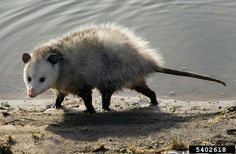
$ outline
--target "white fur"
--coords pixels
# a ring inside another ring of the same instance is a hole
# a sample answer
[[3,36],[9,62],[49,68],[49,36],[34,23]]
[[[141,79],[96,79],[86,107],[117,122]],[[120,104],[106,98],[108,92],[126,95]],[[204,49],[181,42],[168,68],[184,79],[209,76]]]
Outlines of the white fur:
[[[33,90],[37,93],[35,94],[38,95],[42,93],[52,87],[56,82],[58,78],[59,74],[59,68],[58,64],[54,65],[54,66],[44,59],[44,60],[39,61],[39,62],[35,60],[31,60],[25,65],[24,72],[24,81],[27,88],[27,92],[29,92],[30,89],[35,89]],[[45,77],[45,81],[42,83],[39,81],[41,77]],[[29,83],[27,79],[29,77],[33,78],[32,79],[31,83],[30,81]]]

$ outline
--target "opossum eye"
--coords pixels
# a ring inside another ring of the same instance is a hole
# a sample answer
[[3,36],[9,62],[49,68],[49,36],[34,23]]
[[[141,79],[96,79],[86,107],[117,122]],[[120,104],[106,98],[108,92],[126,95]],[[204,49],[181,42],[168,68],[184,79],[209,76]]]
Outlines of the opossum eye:
[[45,81],[45,77],[42,77],[38,80],[42,83]]
[[30,77],[27,78],[28,82],[31,82],[32,78]]

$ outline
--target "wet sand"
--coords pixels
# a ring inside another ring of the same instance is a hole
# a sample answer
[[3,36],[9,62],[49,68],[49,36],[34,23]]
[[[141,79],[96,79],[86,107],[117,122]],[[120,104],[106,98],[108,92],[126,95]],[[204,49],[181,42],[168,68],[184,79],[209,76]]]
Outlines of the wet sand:
[[112,111],[106,112],[101,109],[100,97],[94,98],[93,104],[98,114],[88,115],[82,112],[85,108],[81,100],[73,98],[68,98],[64,103],[63,109],[58,110],[49,108],[54,99],[46,100],[0,100],[0,151],[6,151],[16,153],[112,153],[154,153],[172,151],[187,151],[189,145],[236,145],[236,110],[235,101],[214,101],[210,102],[192,101],[187,102],[167,99],[159,99],[159,107],[155,106],[149,106],[149,100],[143,97],[127,97],[113,96],[111,105]]

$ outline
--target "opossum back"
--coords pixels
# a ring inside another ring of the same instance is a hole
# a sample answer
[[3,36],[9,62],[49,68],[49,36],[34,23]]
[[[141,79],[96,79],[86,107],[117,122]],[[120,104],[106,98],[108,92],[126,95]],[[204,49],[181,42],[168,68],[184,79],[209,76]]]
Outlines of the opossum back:
[[[158,65],[164,65],[164,60],[159,50],[151,48],[149,44],[150,43],[146,41],[140,37],[135,35],[133,31],[127,28],[113,24],[95,24],[91,25],[84,25],[80,27],[76,30],[72,32],[67,34],[63,37],[61,42],[64,43],[64,46],[68,46],[68,48],[70,48],[74,46],[75,49],[87,50],[88,51],[80,51],[83,52],[87,52],[90,50],[103,49],[107,49],[107,52],[116,52],[116,54],[120,54],[121,57],[123,53],[125,57],[127,53],[128,52],[132,52],[132,54],[137,54],[141,57]],[[78,50],[77,51],[73,50],[78,53]]]

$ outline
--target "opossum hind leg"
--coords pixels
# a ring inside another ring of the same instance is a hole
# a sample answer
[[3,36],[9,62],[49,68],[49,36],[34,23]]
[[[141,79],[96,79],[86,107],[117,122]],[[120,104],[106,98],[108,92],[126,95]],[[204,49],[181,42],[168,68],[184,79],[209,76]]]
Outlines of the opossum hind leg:
[[111,97],[114,92],[114,90],[113,89],[105,90],[101,88],[98,90],[100,90],[102,97],[102,109],[107,111],[111,110],[110,109],[109,105],[110,106]]
[[158,103],[157,101],[155,92],[150,89],[147,85],[145,80],[141,80],[141,81],[136,82],[132,84],[129,88],[132,90],[134,90],[140,93],[141,93],[149,98],[150,98],[151,102],[149,103],[152,105],[157,105]]

